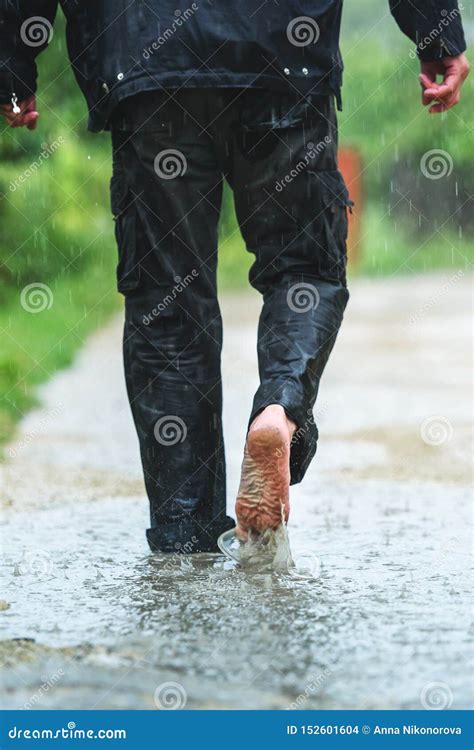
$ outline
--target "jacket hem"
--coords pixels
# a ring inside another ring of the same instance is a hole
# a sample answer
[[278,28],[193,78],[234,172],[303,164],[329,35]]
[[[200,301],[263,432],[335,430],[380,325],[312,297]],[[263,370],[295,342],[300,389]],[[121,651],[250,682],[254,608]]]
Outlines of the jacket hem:
[[153,77],[147,76],[121,83],[114,88],[99,108],[91,109],[90,114],[88,128],[92,133],[110,129],[110,120],[114,110],[125,99],[131,96],[148,91],[167,89],[196,88],[256,88],[284,92],[296,90],[303,94],[334,95],[340,102],[340,88],[335,89],[331,86],[317,78],[291,78],[291,83],[280,77],[267,75],[257,76],[253,74],[243,75],[241,73],[220,75],[210,72],[191,75],[187,73],[162,74]]

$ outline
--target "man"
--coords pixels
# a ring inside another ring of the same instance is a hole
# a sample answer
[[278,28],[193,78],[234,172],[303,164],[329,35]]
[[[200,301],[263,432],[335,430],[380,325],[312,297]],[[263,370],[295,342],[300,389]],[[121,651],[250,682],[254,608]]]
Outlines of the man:
[[[118,287],[125,297],[124,358],[128,393],[138,435],[151,513],[148,541],[152,550],[215,551],[217,537],[235,524],[226,514],[226,500],[220,362],[222,331],[216,292],[217,230],[224,177],[233,189],[238,221],[249,251],[255,255],[249,282],[264,295],[258,331],[259,385],[251,411],[236,509],[239,540],[287,522],[289,485],[301,481],[316,449],[317,431],[312,414],[320,380],[341,323],[348,296],[345,271],[348,193],[337,167],[337,131],[334,101],[340,109],[342,63],[338,46],[342,0],[243,0],[239,3],[205,0],[177,6],[176,0],[100,0],[60,0],[67,20],[68,48],[74,72],[88,103],[91,131],[111,128],[114,158],[111,192],[119,254]],[[435,114],[451,108],[459,101],[461,85],[468,73],[463,32],[456,0],[390,0],[390,8],[400,27],[415,43],[421,63],[422,102]],[[34,129],[37,123],[35,57],[48,43],[58,0],[0,0],[0,105],[10,126]]]

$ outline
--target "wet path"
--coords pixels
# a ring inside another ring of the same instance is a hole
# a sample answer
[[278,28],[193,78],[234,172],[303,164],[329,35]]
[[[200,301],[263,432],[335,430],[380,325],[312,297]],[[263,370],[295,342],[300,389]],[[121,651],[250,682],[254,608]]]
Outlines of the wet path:
[[[169,701],[189,707],[274,708],[415,708],[437,703],[463,709],[471,704],[468,650],[473,630],[469,610],[470,491],[469,486],[469,281],[449,274],[420,279],[355,283],[346,322],[323,383],[317,414],[321,437],[318,456],[302,486],[293,488],[290,536],[296,568],[291,574],[240,571],[218,556],[149,556],[144,537],[147,515],[136,445],[123,386],[120,349],[121,324],[117,321],[91,339],[72,369],[60,374],[42,392],[43,408],[29,415],[11,446],[2,474],[2,599],[11,606],[0,611],[3,702],[5,707],[154,708]],[[229,477],[229,507],[237,486],[246,419],[256,381],[255,322],[259,301],[255,296],[225,299],[225,422]]]

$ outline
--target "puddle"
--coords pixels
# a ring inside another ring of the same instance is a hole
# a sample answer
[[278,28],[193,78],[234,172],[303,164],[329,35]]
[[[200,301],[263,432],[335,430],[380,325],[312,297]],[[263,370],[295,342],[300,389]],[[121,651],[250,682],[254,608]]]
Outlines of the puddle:
[[[376,483],[324,484],[299,494],[290,533],[294,564],[288,572],[241,568],[219,555],[148,555],[141,532],[147,520],[143,503],[134,499],[116,498],[71,508],[5,516],[2,528],[2,598],[11,606],[0,613],[1,635],[11,651],[12,639],[34,638],[35,654],[28,667],[29,678],[34,684],[60,668],[76,688],[80,707],[114,707],[123,700],[133,707],[146,707],[155,680],[169,678],[184,686],[191,706],[219,706],[221,686],[233,707],[277,707],[332,708],[420,706],[420,694],[425,685],[440,680],[449,685],[455,708],[467,707],[471,696],[465,656],[469,648],[469,582],[466,573],[469,545],[465,524],[470,492],[457,488],[451,490],[449,510],[443,488]],[[137,683],[127,699],[113,691],[115,681],[133,676]],[[18,693],[8,690],[10,704],[27,699],[23,682],[13,675],[5,685],[16,684]],[[63,678],[42,699],[51,708],[67,685]],[[98,669],[102,684],[88,685]],[[143,684],[136,676],[144,669]]]

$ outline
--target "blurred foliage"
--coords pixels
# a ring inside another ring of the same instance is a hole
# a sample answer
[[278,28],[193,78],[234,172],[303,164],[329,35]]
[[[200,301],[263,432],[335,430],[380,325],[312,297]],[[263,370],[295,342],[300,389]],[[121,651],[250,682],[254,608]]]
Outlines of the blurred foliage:
[[[0,433],[9,434],[13,423],[34,401],[34,388],[58,368],[70,362],[83,337],[121,304],[115,289],[115,247],[109,207],[108,186],[111,171],[109,134],[88,134],[86,107],[68,64],[62,17],[58,17],[52,46],[40,59],[39,95],[40,125],[34,132],[0,128],[0,157],[3,165],[0,180],[0,285],[2,344],[0,356],[0,393],[4,394],[0,414]],[[419,104],[418,62],[410,57],[411,43],[398,32],[385,3],[375,0],[346,3],[343,40],[345,63],[344,112],[340,114],[341,143],[355,148],[362,154],[364,199],[361,241],[362,272],[379,273],[426,269],[446,265],[459,267],[468,256],[469,244],[460,231],[436,232],[433,240],[420,239],[393,210],[393,178],[406,159],[417,167],[424,152],[435,147],[448,151],[454,161],[456,178],[472,192],[472,166],[468,168],[474,149],[474,132],[467,119],[474,103],[474,75],[465,86],[463,105],[441,117],[430,117]],[[245,250],[235,223],[231,192],[225,190],[219,261],[219,288],[243,287],[252,258]],[[20,304],[20,294],[25,285],[38,282],[50,286],[55,303],[39,315],[27,312]]]
[[[443,267],[470,268],[473,254],[472,197],[474,190],[472,159],[474,151],[474,131],[470,122],[474,104],[474,77],[472,73],[464,85],[461,105],[442,115],[431,115],[420,105],[419,62],[413,56],[414,46],[398,29],[388,10],[388,1],[360,0],[345,4],[343,19],[342,50],[345,64],[343,97],[344,109],[339,118],[341,144],[356,149],[362,157],[363,205],[354,210],[361,210],[362,231],[358,249],[361,262],[352,272],[371,273],[389,273],[419,271]],[[425,154],[433,149],[445,151],[452,163],[452,176],[437,180],[429,180],[422,174],[421,161]],[[474,1],[463,2],[463,17],[467,42],[472,41]]]
[[[83,273],[90,267],[102,262],[102,248],[104,244],[112,253],[111,224],[107,209],[109,201],[105,173],[109,172],[109,161],[100,150],[91,158],[80,141],[65,135],[56,152],[36,170],[22,160],[7,162],[2,172],[2,182],[7,183],[6,196],[0,203],[0,216],[2,223],[2,276],[6,284],[2,287],[1,298],[3,303],[22,286],[30,282],[56,280],[60,277]],[[18,182],[20,176],[25,176],[25,183]],[[33,151],[32,160],[38,161],[38,157]]]
[[[115,263],[116,253],[109,207],[110,150],[108,134],[92,135],[87,132],[87,111],[67,61],[62,19],[58,17],[53,42],[48,51],[41,56],[38,105],[41,117],[36,131],[9,130],[1,123],[0,150],[2,169],[0,179],[0,220],[2,229],[0,243],[0,325],[2,344],[0,351],[0,440],[10,435],[14,423],[35,401],[36,386],[49,377],[59,368],[69,364],[87,334],[101,324],[120,303],[115,284]],[[28,311],[21,303],[21,292],[27,284],[46,284],[51,291],[52,306],[38,314]]]
[[[433,116],[421,105],[418,60],[413,58],[414,46],[399,30],[389,11],[388,0],[358,0],[357,4],[346,1],[344,8],[341,46],[344,62],[343,112],[338,114],[340,145],[356,150],[361,156],[363,169],[361,177],[363,200],[354,210],[360,212],[361,230],[357,250],[358,263],[351,268],[352,273],[387,274],[435,269],[444,267],[465,268],[471,266],[473,254],[472,197],[474,190],[472,159],[474,151],[474,130],[471,124],[471,114],[474,109],[474,72],[467,80],[463,88],[462,104],[445,114]],[[221,286],[244,286],[250,261],[236,227],[229,196],[226,202],[228,214],[220,258]],[[434,148],[445,151],[453,161],[453,172],[449,179],[429,180],[421,172],[420,165],[423,155]],[[474,16],[474,1],[464,3],[464,18],[467,38],[472,37],[472,23],[468,20]]]
[[343,98],[344,110],[339,117],[341,142],[354,144],[361,153],[365,164],[364,180],[368,188],[375,192],[386,185],[385,180],[392,164],[398,161],[403,154],[421,154],[432,148],[444,149],[450,154],[456,165],[469,167],[474,151],[474,131],[469,123],[474,101],[474,75],[470,76],[463,87],[463,102],[446,114],[433,116],[420,104],[419,63],[408,55],[414,47],[401,34],[398,45],[393,45],[389,55],[382,44],[375,40],[345,41],[342,49],[345,61]]

